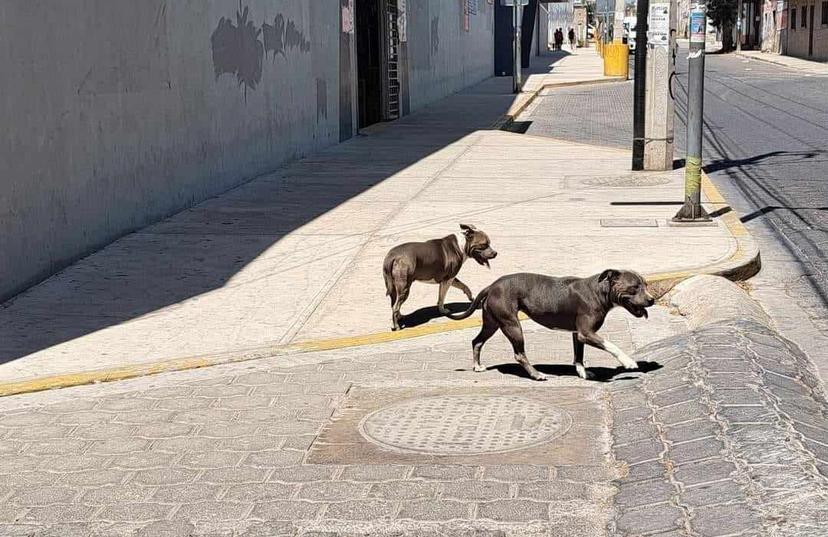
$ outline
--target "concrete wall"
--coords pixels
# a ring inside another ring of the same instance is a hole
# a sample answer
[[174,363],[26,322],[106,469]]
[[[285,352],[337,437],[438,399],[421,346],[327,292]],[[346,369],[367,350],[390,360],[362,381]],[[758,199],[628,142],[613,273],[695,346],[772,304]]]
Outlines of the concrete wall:
[[[823,4],[823,0],[796,0],[788,3],[788,29],[786,33],[786,55],[821,61],[828,61],[828,25],[821,24]],[[813,55],[809,57],[809,34],[811,30],[810,6],[814,6],[813,45]],[[792,28],[790,24],[790,12],[793,8],[797,10],[796,27]],[[802,27],[802,21],[807,11],[807,27]]]
[[412,112],[426,104],[491,76],[494,68],[494,6],[485,0],[477,0],[477,13],[469,16],[469,32],[464,29],[463,1],[453,0],[408,0],[407,5],[410,103]]
[[[0,301],[11,296],[118,237],[307,154],[352,136],[355,116],[353,36],[342,32],[341,9],[354,5],[347,0],[69,0],[54,1],[4,0],[0,4],[0,117],[3,133],[0,149]],[[482,0],[464,32],[462,0],[408,0],[411,111],[489,76],[493,68],[493,6]]]
[[0,3],[0,121],[4,134],[0,146],[0,162],[4,163],[0,199],[0,298],[8,296],[119,236],[278,166],[282,162],[339,141],[339,0],[242,0],[248,8],[239,13],[239,0],[65,0],[50,2],[6,0]]

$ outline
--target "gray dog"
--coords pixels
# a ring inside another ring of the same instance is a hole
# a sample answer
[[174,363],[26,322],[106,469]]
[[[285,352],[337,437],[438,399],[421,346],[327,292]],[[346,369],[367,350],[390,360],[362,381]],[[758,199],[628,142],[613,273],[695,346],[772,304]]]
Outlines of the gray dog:
[[443,304],[449,288],[453,286],[459,289],[472,301],[473,296],[469,288],[456,277],[467,258],[472,258],[482,265],[489,266],[489,261],[497,256],[497,252],[491,248],[489,237],[483,232],[471,225],[460,224],[464,237],[464,247],[460,246],[458,239],[455,235],[449,235],[443,238],[420,242],[405,243],[392,248],[386,256],[383,265],[383,272],[387,294],[391,298],[392,314],[392,330],[400,330],[400,308],[408,297],[411,285],[415,280],[439,284],[438,301],[438,310],[443,314],[449,313]]
[[457,314],[447,314],[452,319],[459,320],[469,317],[479,306],[483,306],[483,327],[473,341],[473,366],[475,371],[483,371],[480,361],[480,353],[483,345],[499,328],[512,344],[516,359],[534,380],[546,380],[546,376],[535,369],[525,356],[523,331],[518,317],[518,312],[523,312],[539,324],[548,328],[570,331],[573,336],[574,362],[578,375],[585,379],[589,378],[583,364],[584,344],[609,352],[627,369],[637,369],[637,364],[618,347],[597,334],[610,310],[620,305],[636,317],[648,317],[646,309],[654,304],[654,298],[647,292],[646,281],[636,272],[609,269],[600,274],[585,278],[564,277],[560,278],[528,273],[513,274],[502,277],[478,294],[467,311]]

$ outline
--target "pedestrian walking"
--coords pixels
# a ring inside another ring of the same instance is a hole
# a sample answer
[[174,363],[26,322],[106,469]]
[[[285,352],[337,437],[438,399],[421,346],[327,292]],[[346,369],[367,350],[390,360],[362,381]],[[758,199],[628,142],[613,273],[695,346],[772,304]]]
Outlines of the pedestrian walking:
[[575,48],[576,40],[575,42],[576,38],[575,32],[573,28],[570,28],[568,34],[569,41],[571,49],[574,53]]
[[559,51],[562,50],[563,38],[563,32],[561,28],[558,28],[555,33],[555,49]]

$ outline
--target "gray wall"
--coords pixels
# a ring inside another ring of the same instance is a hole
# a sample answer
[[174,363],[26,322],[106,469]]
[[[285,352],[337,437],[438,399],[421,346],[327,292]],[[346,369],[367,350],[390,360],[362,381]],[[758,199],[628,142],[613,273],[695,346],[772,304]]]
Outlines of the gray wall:
[[494,69],[494,7],[485,0],[477,0],[477,14],[470,16],[469,32],[464,31],[462,0],[407,0],[410,102],[412,110],[492,76]]
[[[246,18],[238,0],[2,0],[0,6],[0,120],[4,132],[0,148],[0,301],[120,236],[320,148],[351,136],[347,121],[340,127],[340,95],[355,102],[356,94],[343,94],[340,84],[340,0],[241,0],[249,9]],[[468,33],[462,31],[461,2],[454,0],[408,0],[410,21],[407,35],[412,52],[410,86],[412,110],[487,77],[492,71],[492,7],[483,0]],[[349,87],[355,62],[343,68],[342,87]]]

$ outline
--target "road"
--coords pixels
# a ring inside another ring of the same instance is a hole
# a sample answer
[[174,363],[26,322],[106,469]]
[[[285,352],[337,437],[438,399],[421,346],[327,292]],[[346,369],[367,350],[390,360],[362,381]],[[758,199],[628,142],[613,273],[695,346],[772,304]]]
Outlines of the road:
[[[798,72],[784,67],[746,59],[732,54],[711,54],[706,57],[704,153],[705,169],[759,240],[765,268],[758,281],[765,285],[756,295],[782,328],[790,328],[792,338],[805,347],[812,346],[809,353],[822,371],[823,379],[828,378],[828,363],[820,363],[815,353],[828,339],[828,201],[828,78]],[[521,120],[531,122],[526,133],[558,137],[586,143],[630,147],[632,135],[632,81],[618,84],[587,86],[555,91],[553,95],[538,99]],[[684,158],[687,73],[686,48],[678,52],[674,92],[676,102],[675,159]]]

